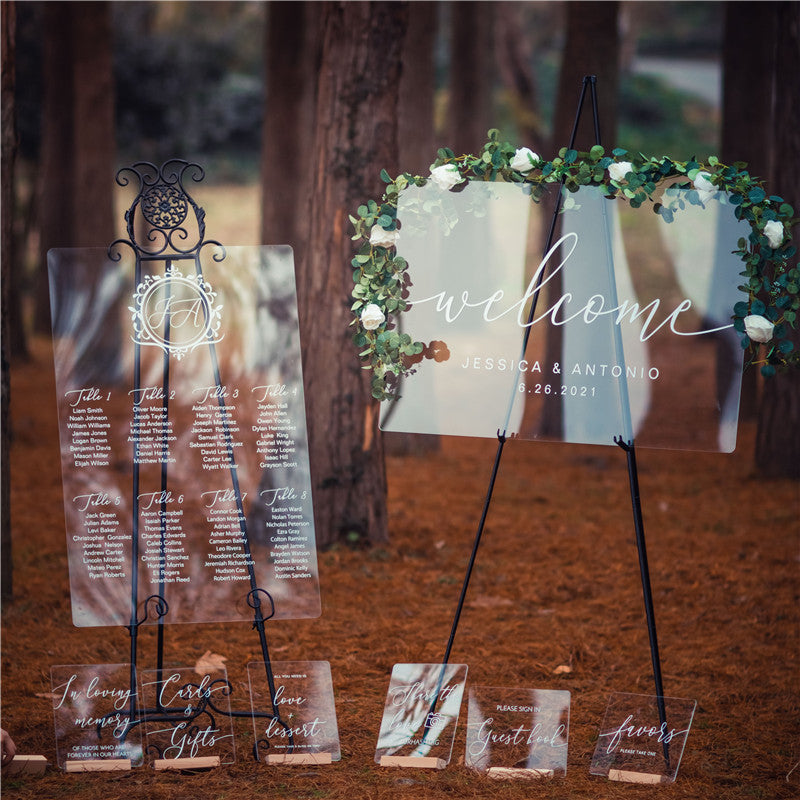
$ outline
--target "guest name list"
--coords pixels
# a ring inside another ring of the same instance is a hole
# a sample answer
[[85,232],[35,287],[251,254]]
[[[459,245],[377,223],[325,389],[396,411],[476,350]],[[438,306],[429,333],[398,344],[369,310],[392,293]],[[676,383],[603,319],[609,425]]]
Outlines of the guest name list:
[[[298,467],[305,466],[304,420],[294,418],[298,388],[278,383],[246,388],[218,385],[192,387],[190,393],[149,386],[123,394],[91,387],[64,392],[69,465],[76,483],[94,489],[73,496],[72,563],[79,562],[88,580],[129,580],[130,566],[128,556],[132,534],[129,501],[119,493],[107,493],[91,484],[103,485],[105,471],[120,462],[139,467],[138,514],[139,561],[150,584],[172,584],[249,582],[260,568],[269,567],[269,581],[293,581],[316,578],[315,545],[307,470],[299,477]],[[250,491],[239,488],[243,469],[254,473],[247,482]],[[244,510],[255,503],[261,508],[252,521]],[[120,431],[128,448],[122,453],[114,431]],[[123,407],[126,420],[120,424],[119,409]]]

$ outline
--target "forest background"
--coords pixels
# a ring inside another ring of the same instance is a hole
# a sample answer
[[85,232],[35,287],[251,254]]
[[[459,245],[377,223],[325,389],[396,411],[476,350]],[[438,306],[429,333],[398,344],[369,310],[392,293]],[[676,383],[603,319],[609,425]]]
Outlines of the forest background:
[[[653,155],[741,160],[797,207],[800,170],[800,4],[793,2],[367,2],[3,2],[2,293],[3,398],[2,501],[4,613],[26,589],[14,590],[12,536],[24,535],[25,521],[10,514],[11,447],[16,407],[9,378],[12,367],[52,370],[37,343],[47,340],[50,323],[43,256],[50,247],[100,246],[116,238],[125,206],[112,179],[118,169],[139,160],[188,159],[207,169],[199,195],[215,237],[228,244],[289,243],[295,250],[305,374],[310,387],[325,385],[325,392],[306,391],[319,547],[371,545],[376,554],[389,539],[387,455],[436,451],[437,440],[377,435],[367,386],[352,348],[348,324],[351,241],[344,218],[365,199],[381,195],[380,170],[425,174],[440,145],[461,152],[479,152],[489,128],[500,128],[502,138],[550,157],[568,140],[583,76],[597,75],[603,143]],[[756,432],[742,439],[751,475],[782,498],[795,498],[800,458],[800,382],[794,373],[766,383],[748,372],[741,415]],[[790,516],[783,525],[796,545],[798,523]],[[592,145],[589,128],[580,129],[577,145]],[[796,667],[796,632],[788,662]],[[796,560],[790,568],[796,594]]]
[[[425,174],[440,145],[465,153],[481,151],[488,128],[499,128],[504,139],[551,157],[568,141],[583,77],[596,74],[602,136],[606,146],[683,159],[717,154],[723,162],[743,161],[777,193],[790,199],[798,184],[798,3],[697,2],[305,3],[204,2],[32,3],[4,3],[4,234],[4,358],[25,358],[29,336],[50,330],[45,254],[50,247],[87,246],[112,241],[121,223],[124,199],[112,180],[117,169],[138,160],[163,161],[177,156],[203,165],[209,184],[233,193],[219,205],[236,209],[237,228],[214,231],[228,243],[288,243],[294,247],[315,494],[318,538],[322,546],[341,540],[386,541],[384,438],[378,434],[365,374],[352,357],[348,316],[350,243],[346,214],[382,191],[379,172]],[[753,462],[760,474],[798,477],[800,470],[800,400],[796,375],[782,375],[762,388],[753,370],[747,377],[741,414],[760,419]],[[587,113],[575,144],[584,150],[594,144]],[[221,229],[221,214],[209,207],[209,220]]]

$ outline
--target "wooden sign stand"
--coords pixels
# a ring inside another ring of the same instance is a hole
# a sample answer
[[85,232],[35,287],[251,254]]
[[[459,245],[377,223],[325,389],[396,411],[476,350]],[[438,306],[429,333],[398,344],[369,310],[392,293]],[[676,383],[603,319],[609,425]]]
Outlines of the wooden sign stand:
[[381,756],[379,765],[383,767],[408,767],[443,770],[446,766],[446,761],[440,758],[432,757],[396,756]]
[[547,777],[553,777],[555,771],[551,769],[536,769],[505,767],[490,767],[486,773],[488,777],[497,780],[515,779],[532,780]]
[[332,763],[332,757],[331,753],[288,753],[284,754],[270,754],[262,757],[263,763],[270,765],[280,765],[284,764],[293,765],[328,765]]
[[155,771],[168,771],[203,770],[215,768],[220,765],[220,756],[206,756],[204,757],[165,759],[155,759],[153,763]]
[[43,775],[46,769],[48,762],[45,756],[41,755],[16,755],[10,763],[3,767],[2,772],[4,776],[38,776]]
[[608,779],[621,782],[648,784],[659,784],[665,781],[662,775],[651,773],[645,773],[622,770],[614,769],[610,769],[608,775]]
[[67,759],[65,771],[68,773],[91,772],[131,771],[131,759],[87,759],[83,760],[73,759]]

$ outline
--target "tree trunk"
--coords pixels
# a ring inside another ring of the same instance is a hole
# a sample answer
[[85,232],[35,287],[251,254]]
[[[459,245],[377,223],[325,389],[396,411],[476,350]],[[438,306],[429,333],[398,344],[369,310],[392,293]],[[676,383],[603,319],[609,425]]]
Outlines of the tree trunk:
[[495,4],[495,55],[507,98],[518,132],[517,144],[527,146],[543,156],[546,146],[535,82],[531,70],[531,53],[523,22],[523,5],[515,2],[502,2]]
[[109,2],[74,2],[67,4],[71,11],[73,106],[74,184],[72,198],[72,241],[76,247],[105,247],[113,241],[115,228],[113,197],[115,165],[114,85],[111,47],[112,41]]
[[1,375],[0,402],[0,583],[3,599],[11,598],[13,591],[13,574],[10,514],[10,461],[9,452],[11,443],[9,406],[10,392],[10,287],[14,261],[13,234],[14,178],[14,166],[16,151],[16,134],[14,98],[15,78],[14,60],[15,56],[15,3],[3,1],[0,6],[2,47],[0,51],[2,62],[0,103],[2,119],[2,206],[5,211],[2,215],[1,247],[3,256],[0,262],[2,274],[0,278],[2,339],[0,343]]
[[397,172],[397,110],[401,52],[407,24],[408,4],[396,2],[328,2],[323,9],[323,46],[315,117],[313,153],[316,160],[309,206],[308,250],[298,265],[298,297],[317,538],[322,547],[341,539],[378,542],[387,540],[386,484],[383,448],[377,427],[377,407],[370,397],[370,383],[353,350],[350,308],[352,243],[348,214],[369,198],[380,198],[383,190],[379,175],[382,168]]
[[35,290],[34,331],[49,335],[51,325],[47,265],[47,251],[54,247],[70,247],[73,243],[71,226],[72,212],[71,194],[74,185],[73,140],[73,101],[72,63],[71,12],[69,3],[45,3],[44,19],[42,133],[37,195],[38,195],[40,241]]
[[435,75],[434,51],[438,26],[439,7],[437,3],[427,2],[410,2],[408,30],[402,55],[402,72],[399,89],[398,137],[399,157],[399,170],[416,175],[427,175],[431,163],[435,160],[437,148],[434,113]]
[[[775,51],[775,5],[753,2],[729,2],[725,2],[725,20],[723,50],[723,75],[722,114],[720,158],[725,163],[745,161],[751,174],[764,178],[770,176],[770,162],[772,95],[770,91],[743,91],[742,87],[748,85],[754,75],[773,75]],[[740,418],[754,420],[757,414],[759,373],[754,368],[743,374],[740,410]],[[746,52],[747,58],[741,56]]]
[[450,58],[448,115],[449,127],[447,143],[457,156],[466,153],[477,154],[486,142],[488,129],[492,126],[492,83],[493,70],[492,47],[492,3],[482,0],[460,0],[449,4],[450,20]]
[[[435,86],[435,47],[439,21],[439,6],[432,2],[414,2],[409,4],[409,22],[402,55],[402,72],[399,85],[398,132],[399,172],[408,172],[414,175],[427,175],[431,164],[435,159],[438,146],[436,138],[434,110]],[[386,455],[411,455],[420,456],[440,449],[440,437],[435,435],[408,433],[384,432],[382,436]]]
[[[797,203],[797,190],[800,185],[800,140],[797,136],[800,118],[800,3],[777,3],[776,50],[773,89],[775,100],[771,129],[773,136],[772,152],[775,169],[769,184],[770,193],[784,197],[790,202]],[[761,477],[800,479],[800,367],[765,380],[758,423],[755,458],[757,472]],[[800,333],[796,331],[793,340],[796,348],[800,347]],[[800,227],[796,225],[793,233],[796,238],[800,232]]]
[[[566,26],[567,36],[561,62],[552,136],[552,155],[556,155],[559,148],[567,145],[572,130],[583,79],[587,75],[596,75],[600,126],[602,143],[609,152],[616,146],[619,70],[616,56],[619,46],[618,13],[619,3],[615,0],[606,2],[566,2]],[[576,140],[576,149],[587,150],[596,143],[588,91]]]
[[321,4],[314,2],[276,2],[268,2],[265,38],[265,71],[266,99],[261,158],[262,208],[262,242],[266,244],[289,244],[293,247],[296,263],[304,257],[304,241],[300,234],[302,226],[300,220],[310,193],[311,165],[310,152],[315,94],[314,85],[319,65],[318,19],[322,10]]
[[49,292],[47,274],[47,250],[57,247],[105,247],[113,240],[115,227],[113,197],[115,161],[114,97],[111,46],[110,5],[106,2],[45,3],[44,92],[42,115],[42,145],[38,190],[40,214],[40,252],[35,295],[34,329],[42,334],[50,331]]
[[[615,146],[617,120],[619,67],[616,56],[619,43],[618,18],[618,2],[571,2],[566,4],[566,25],[567,37],[562,55],[552,135],[551,156],[556,156],[560,148],[569,145],[574,126],[584,78],[591,75],[595,76],[599,123],[601,137],[600,141],[609,153]],[[587,151],[598,142],[595,132],[590,89],[587,85],[583,103],[580,108],[580,122],[573,145],[574,149]],[[545,397],[543,419],[540,431],[542,435],[559,438],[563,435],[563,410],[557,394]],[[561,329],[551,325],[547,332],[546,357],[549,364],[560,360],[563,345]],[[547,298],[556,298],[562,295],[562,276],[558,273],[548,279]],[[543,205],[543,211],[548,221],[555,207],[556,197],[552,194]],[[554,240],[560,235],[557,227]]]

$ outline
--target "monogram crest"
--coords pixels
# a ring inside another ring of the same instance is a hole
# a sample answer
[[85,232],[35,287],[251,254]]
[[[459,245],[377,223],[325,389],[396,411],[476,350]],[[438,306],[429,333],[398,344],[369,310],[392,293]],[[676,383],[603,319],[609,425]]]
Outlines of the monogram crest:
[[222,306],[216,303],[216,294],[208,282],[201,276],[193,274],[183,275],[181,271],[170,266],[163,276],[147,276],[138,286],[134,295],[134,305],[130,307],[134,330],[133,340],[142,345],[155,346],[180,359],[199,346],[217,342],[223,338],[219,332]]

